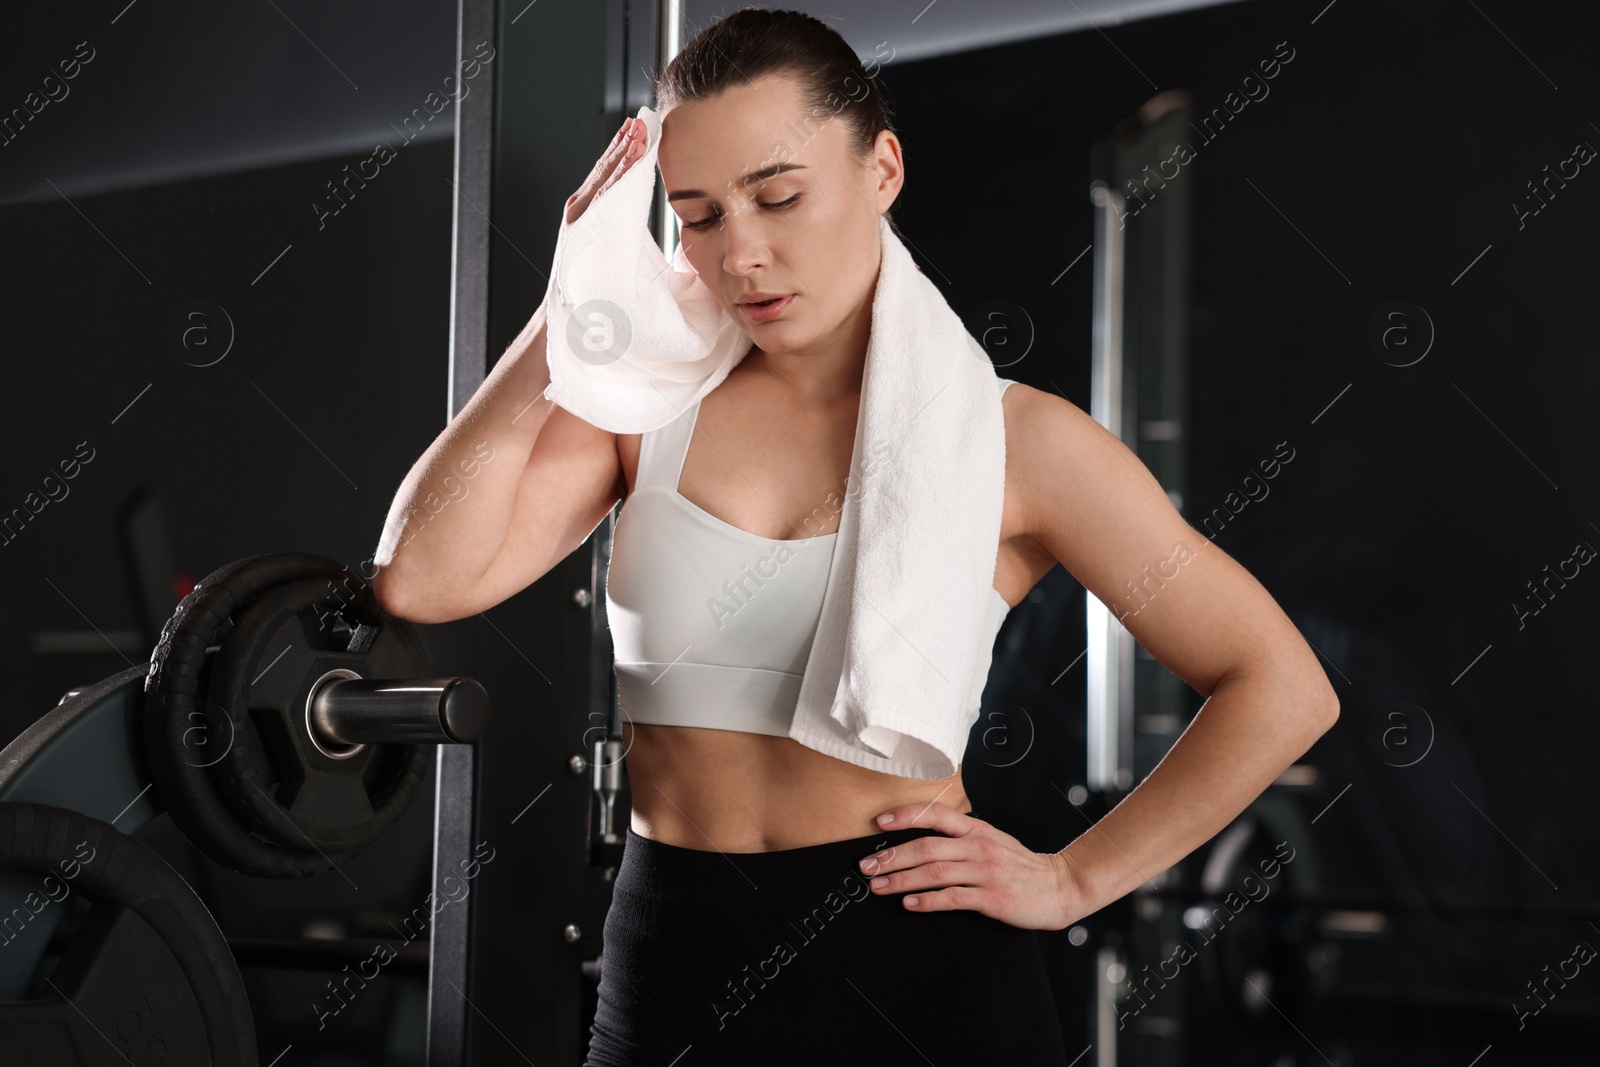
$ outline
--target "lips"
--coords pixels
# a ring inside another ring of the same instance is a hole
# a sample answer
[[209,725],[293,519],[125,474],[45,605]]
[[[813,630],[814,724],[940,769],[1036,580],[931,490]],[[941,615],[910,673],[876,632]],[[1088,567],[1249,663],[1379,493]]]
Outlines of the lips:
[[751,293],[740,299],[738,306],[741,313],[750,321],[760,323],[773,321],[784,314],[795,298],[794,294],[777,295],[764,293]]

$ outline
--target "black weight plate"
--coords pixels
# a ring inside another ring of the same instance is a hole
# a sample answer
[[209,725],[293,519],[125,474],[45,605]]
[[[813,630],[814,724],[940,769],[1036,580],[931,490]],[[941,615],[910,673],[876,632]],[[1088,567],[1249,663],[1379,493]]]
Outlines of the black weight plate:
[[[35,976],[36,999],[0,1004],[0,1064],[209,1064],[218,1067],[257,1067],[258,1057],[252,1013],[239,969],[215,920],[185,881],[156,852],[106,823],[68,809],[32,803],[0,802],[0,868],[37,873],[82,894],[92,905],[52,972]],[[10,915],[28,914],[31,908],[4,901]]]
[[436,749],[432,744],[363,745],[339,759],[318,747],[307,726],[306,705],[316,681],[339,669],[370,680],[426,677],[426,659],[410,625],[387,615],[343,588],[330,588],[326,579],[305,579],[264,591],[243,610],[219,652],[211,673],[210,698],[229,713],[233,740],[216,769],[218,786],[257,831],[287,848],[308,847],[325,850],[364,848],[389,828],[414,798]]
[[284,553],[251,557],[228,564],[207,575],[180,603],[163,628],[146,677],[142,724],[146,760],[156,793],[178,827],[196,848],[221,866],[260,877],[309,877],[352,858],[354,850],[327,854],[308,848],[288,849],[255,833],[218,789],[214,768],[232,742],[230,717],[205,698],[213,656],[211,650],[246,604],[262,591],[288,582],[315,576],[339,583],[352,573],[331,559],[306,553]]

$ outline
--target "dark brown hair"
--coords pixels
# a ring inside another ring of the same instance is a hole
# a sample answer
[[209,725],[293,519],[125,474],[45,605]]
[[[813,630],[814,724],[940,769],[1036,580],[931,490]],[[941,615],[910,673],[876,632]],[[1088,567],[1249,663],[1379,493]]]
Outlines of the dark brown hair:
[[[829,26],[804,12],[744,6],[702,29],[671,61],[655,84],[656,110],[663,111],[683,103],[715,96],[730,87],[745,85],[763,76],[786,75],[798,79],[805,107],[811,115],[837,116],[848,132],[850,152],[864,166],[880,131],[897,132],[876,70],[870,76],[852,48]],[[889,209],[883,214],[897,236],[902,236]]]

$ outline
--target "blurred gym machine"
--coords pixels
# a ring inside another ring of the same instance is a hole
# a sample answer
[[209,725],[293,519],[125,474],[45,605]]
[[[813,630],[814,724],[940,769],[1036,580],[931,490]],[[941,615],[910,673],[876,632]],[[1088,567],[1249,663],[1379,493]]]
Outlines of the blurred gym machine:
[[[1094,1001],[1089,1033],[1097,1066],[1283,1063],[1272,1051],[1291,1017],[1305,1023],[1307,1004],[1330,982],[1336,947],[1316,937],[1315,910],[1305,903],[1321,882],[1315,840],[1295,794],[1317,786],[1316,768],[1295,764],[1212,841],[1113,905],[1094,955]],[[1183,513],[1189,474],[1189,274],[1195,166],[1180,146],[1196,138],[1189,93],[1171,89],[1153,97],[1093,146],[1090,199],[1095,211],[1091,415],[1138,455]],[[1190,722],[1202,701],[1142,647],[1116,616],[1141,609],[1176,573],[1182,557],[1152,562],[1130,583],[1116,613],[1095,597],[1086,597],[1088,742],[1086,781],[1071,794],[1093,819],[1108,811],[1155,767]]]

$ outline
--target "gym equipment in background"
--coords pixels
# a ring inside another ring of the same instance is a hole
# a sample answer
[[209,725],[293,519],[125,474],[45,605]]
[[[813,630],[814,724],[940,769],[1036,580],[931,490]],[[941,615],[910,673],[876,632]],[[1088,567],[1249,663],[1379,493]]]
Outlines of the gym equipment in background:
[[[484,689],[471,679],[426,679],[425,657],[410,625],[381,611],[363,580],[338,562],[304,554],[279,554],[241,560],[210,574],[181,602],[161,633],[145,684],[144,745],[151,775],[164,804],[186,836],[215,862],[245,873],[277,878],[318,874],[359,853],[397,819],[417,792],[436,742],[459,742],[481,736],[489,709]],[[275,795],[264,786],[279,782]]]
[[244,1067],[258,1063],[253,1019],[240,971],[215,920],[185,881],[149,847],[102,821],[62,807],[0,801],[0,863],[6,871],[30,875],[33,885],[21,908],[10,912],[7,933],[53,906],[63,913],[73,887],[90,905],[61,959],[48,974],[34,974],[25,999],[0,1005],[0,1063],[17,1065],[150,1063],[159,1064],[202,1063],[225,1067]]
[[[486,729],[489,705],[484,687],[471,678],[431,678],[413,628],[378,607],[365,580],[335,561],[302,552],[251,557],[222,567],[196,585],[167,622],[150,661],[73,692],[0,751],[0,1037],[0,1062],[37,1064],[155,1062],[255,1065],[254,1027],[235,959],[211,914],[175,870],[130,834],[165,810],[197,850],[229,869],[264,877],[304,877],[332,869],[358,854],[391,826],[414,797],[438,744],[473,743]],[[70,914],[78,917],[63,945],[55,935]],[[307,942],[308,959],[327,947]]]

